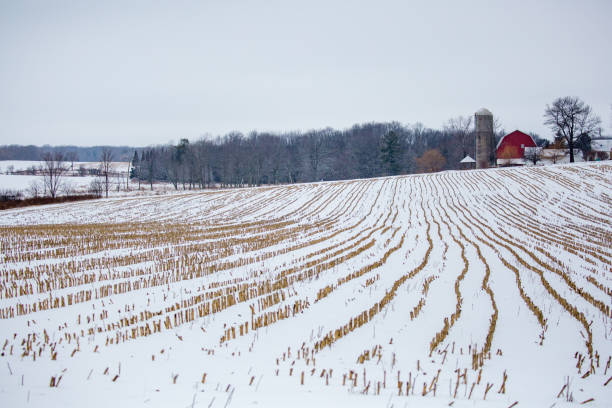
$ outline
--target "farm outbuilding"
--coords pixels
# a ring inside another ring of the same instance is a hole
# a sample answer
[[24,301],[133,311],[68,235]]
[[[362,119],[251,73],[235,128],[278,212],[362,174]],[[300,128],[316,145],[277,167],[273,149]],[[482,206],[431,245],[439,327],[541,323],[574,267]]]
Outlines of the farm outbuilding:
[[526,147],[536,147],[536,144],[531,136],[518,130],[516,130],[501,138],[496,148],[497,165],[509,165],[523,164],[522,160],[524,157]]
[[468,155],[460,161],[461,170],[462,169],[471,169],[475,168],[476,164],[476,160],[475,160],[471,157]]

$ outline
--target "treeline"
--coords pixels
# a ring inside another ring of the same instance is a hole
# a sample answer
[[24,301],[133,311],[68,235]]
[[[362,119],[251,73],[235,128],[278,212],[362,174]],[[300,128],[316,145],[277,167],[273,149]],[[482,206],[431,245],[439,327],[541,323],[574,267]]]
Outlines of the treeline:
[[[130,177],[140,185],[149,184],[152,188],[154,182],[170,182],[177,188],[235,187],[287,183],[352,179],[436,171],[460,168],[460,160],[467,155],[475,157],[475,143],[471,116],[450,119],[442,130],[426,128],[420,124],[406,125],[395,122],[358,124],[344,130],[328,128],[303,132],[252,132],[248,134],[233,132],[214,138],[202,138],[196,141],[181,139],[179,143],[154,146],[143,148],[102,146],[90,147],[64,146],[0,146],[0,160],[40,160],[45,153],[61,153],[66,161],[82,161],[99,162],[105,150],[116,161],[130,161],[132,165]],[[497,140],[505,133],[496,122],[495,132]]]
[[176,145],[167,145],[152,147],[133,152],[132,178],[151,185],[155,181],[169,181],[177,188],[204,188],[216,185],[227,187],[364,178],[459,168],[459,161],[467,154],[474,156],[474,138],[468,118],[460,118],[464,120],[451,121],[443,130],[427,129],[421,125],[407,126],[396,122],[359,124],[345,130],[337,130],[329,128],[301,133],[297,132],[278,133],[252,132],[246,135],[236,132],[212,140],[203,138],[194,142],[183,139]]
[[116,161],[130,161],[134,152],[135,148],[127,146],[102,146],[84,147],[68,145],[62,146],[52,146],[48,145],[40,146],[29,145],[25,146],[19,145],[2,145],[0,148],[0,160],[18,160],[39,161],[44,153],[49,152],[61,152],[73,161],[90,162],[98,162],[102,153],[105,148],[111,151]]

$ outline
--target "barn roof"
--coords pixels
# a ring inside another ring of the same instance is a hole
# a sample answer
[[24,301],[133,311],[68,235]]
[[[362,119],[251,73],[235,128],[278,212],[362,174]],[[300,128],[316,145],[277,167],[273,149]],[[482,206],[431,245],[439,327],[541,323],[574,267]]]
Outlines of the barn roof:
[[476,161],[468,155],[459,162],[461,163],[475,163]]
[[525,133],[518,130],[516,130],[512,132],[508,134],[507,134],[500,139],[496,146],[496,149],[500,149],[499,148],[503,141],[506,137],[511,136],[517,134],[521,134],[527,136],[532,140],[534,144],[535,145],[536,145],[535,141],[533,141],[533,139],[531,136]]

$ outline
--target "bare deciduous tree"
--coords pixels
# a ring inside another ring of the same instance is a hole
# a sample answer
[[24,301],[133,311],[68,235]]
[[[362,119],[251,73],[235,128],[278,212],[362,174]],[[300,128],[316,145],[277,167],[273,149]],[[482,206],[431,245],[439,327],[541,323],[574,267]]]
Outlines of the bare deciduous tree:
[[44,186],[42,186],[39,182],[39,181],[34,180],[30,182],[30,183],[27,191],[31,197],[36,198],[43,194]]
[[567,141],[570,157],[570,162],[574,162],[574,150],[576,141],[579,136],[584,134],[588,135],[594,132],[599,126],[601,122],[600,118],[593,113],[591,107],[578,98],[567,96],[555,100],[552,105],[547,105],[544,116],[545,118],[544,124],[548,125],[557,137],[561,137]]
[[462,149],[462,158],[468,155],[468,143],[471,137],[473,139],[472,124],[472,116],[458,116],[458,117],[449,119],[447,123],[445,124],[444,129],[450,133],[458,139]]
[[566,155],[566,153],[564,151],[556,149],[551,149],[550,158],[553,164],[556,164],[559,160],[563,159]]
[[65,174],[68,170],[68,167],[65,162],[65,157],[63,153],[64,152],[57,151],[53,152],[44,152],[41,158],[43,162],[42,169],[43,179],[46,190],[48,191],[52,198],[55,198],[62,183],[62,180]]
[[424,173],[435,172],[442,170],[444,168],[446,161],[444,157],[439,150],[435,149],[431,149],[424,152],[422,156],[416,159],[419,170]]
[[542,148],[540,147],[526,147],[525,149],[524,158],[529,161],[534,165],[536,165],[539,160],[540,162],[541,158]]
[[90,183],[89,190],[89,192],[97,197],[101,197],[103,192],[104,187],[101,181],[97,178]]
[[65,158],[67,162],[70,162],[70,169],[71,173],[74,173],[74,162],[77,162],[78,160],[78,155],[76,151],[70,151],[65,154]]
[[325,144],[325,140],[331,130],[332,129],[325,129],[323,133],[311,132],[307,133],[304,137],[309,167],[313,180],[318,181],[320,177],[321,169],[320,169],[322,161],[326,158],[327,153]]
[[555,164],[566,156],[565,150],[567,146],[564,139],[560,138],[557,138],[554,143],[550,145],[549,149],[547,149],[547,157]]
[[112,168],[113,155],[110,149],[104,148],[101,153],[99,166],[101,175],[104,179],[104,183],[106,198],[108,198],[109,185],[110,181],[110,175]]

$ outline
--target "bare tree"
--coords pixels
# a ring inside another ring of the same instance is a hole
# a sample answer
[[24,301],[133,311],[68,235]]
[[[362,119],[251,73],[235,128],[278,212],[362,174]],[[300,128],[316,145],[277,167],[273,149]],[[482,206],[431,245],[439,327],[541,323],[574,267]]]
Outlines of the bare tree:
[[[121,189],[123,185],[123,176],[118,170],[114,172],[116,189],[117,192],[121,191]],[[125,191],[127,191],[127,187],[126,186]]]
[[113,155],[111,150],[108,148],[103,148],[101,153],[99,167],[101,175],[104,179],[104,183],[106,198],[108,198],[109,185],[110,181],[109,178],[112,168]]
[[555,164],[566,156],[565,150],[567,146],[565,140],[562,138],[556,138],[553,144],[551,144],[547,150],[547,157]]
[[502,123],[500,118],[498,116],[494,116],[493,121],[493,125],[494,135],[496,138],[500,138],[505,135],[505,130]]
[[284,161],[284,169],[286,172],[286,178],[289,183],[295,183],[299,179],[301,175],[302,161],[302,157],[300,153],[300,146],[298,142],[297,137],[293,136],[294,137],[287,137],[285,141],[286,145],[285,152],[286,150],[286,157]]
[[70,162],[70,169],[71,173],[74,173],[74,162],[77,162],[78,160],[78,155],[76,151],[70,151],[66,153],[65,156],[66,161]]
[[130,191],[129,183],[131,170],[131,163],[129,160],[127,163],[126,173],[125,177],[126,177],[125,181],[126,191]]
[[449,119],[443,128],[450,133],[458,139],[462,149],[462,158],[468,155],[468,143],[471,136],[473,139],[472,126],[472,116],[458,116],[458,117]]
[[45,187],[49,192],[52,198],[55,198],[62,183],[62,180],[65,174],[68,170],[68,167],[65,162],[65,157],[63,153],[64,152],[57,151],[53,152],[46,152],[42,154],[41,158],[43,162],[42,169],[43,179]]
[[327,156],[326,143],[325,145],[326,139],[332,130],[329,128],[321,132],[311,131],[304,136],[306,155],[309,169],[313,181],[318,181],[321,173],[321,165]]
[[542,148],[540,147],[527,147],[525,148],[524,157],[525,159],[532,162],[534,166],[535,164],[536,166],[537,162],[541,160]]
[[556,164],[559,160],[563,159],[566,155],[566,153],[564,151],[556,149],[551,149],[550,158],[553,164]]
[[584,134],[588,135],[594,132],[599,126],[601,122],[600,118],[593,113],[591,107],[578,98],[566,96],[555,100],[552,105],[547,105],[544,116],[545,118],[544,124],[549,126],[556,136],[565,139],[568,145],[570,157],[570,162],[574,162],[574,149],[577,137]]
[[491,148],[489,157],[490,163],[496,163],[497,159],[497,151],[496,147],[498,143],[501,139],[506,133],[506,132],[500,119],[498,116],[493,116],[493,133],[491,136],[490,144]]
[[142,161],[139,157],[137,151],[134,151],[134,155],[131,164],[131,172],[128,165],[128,177],[134,177],[138,179],[138,190],[142,189],[141,188],[142,166],[142,162],[143,160],[144,162],[144,156]]
[[104,187],[101,181],[97,178],[90,183],[89,190],[89,192],[97,197],[101,197],[103,192]]
[[43,194],[43,186],[39,182],[39,181],[34,180],[30,182],[30,183],[27,191],[31,197],[36,198]]

